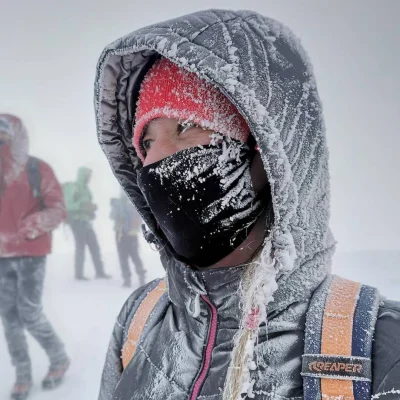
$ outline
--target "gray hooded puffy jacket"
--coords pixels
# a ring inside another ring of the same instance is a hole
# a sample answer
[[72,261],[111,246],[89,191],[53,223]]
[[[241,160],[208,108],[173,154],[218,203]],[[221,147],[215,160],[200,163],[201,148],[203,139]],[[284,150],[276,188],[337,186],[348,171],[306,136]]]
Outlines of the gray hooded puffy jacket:
[[[256,353],[259,362],[257,370],[253,372],[255,399],[303,399],[301,371],[305,318],[311,295],[329,273],[335,243],[329,228],[329,185],[328,156],[322,110],[310,61],[297,38],[282,24],[253,12],[210,10],[189,15],[141,29],[118,40],[106,47],[99,60],[95,86],[95,104],[99,141],[117,178],[150,229],[149,239],[158,243],[163,249],[160,253],[166,272],[167,292],[156,307],[146,327],[132,362],[122,372],[121,351],[132,316],[147,292],[156,285],[152,282],[133,293],[121,311],[114,329],[105,365],[99,400],[172,399],[176,400],[193,399],[194,388],[201,384],[197,399],[221,400],[233,345],[233,338],[239,327],[241,318],[238,290],[244,267],[234,267],[196,272],[175,260],[173,251],[163,235],[136,184],[135,168],[141,166],[132,146],[132,125],[141,81],[155,60],[161,55],[216,85],[238,109],[246,120],[258,144],[271,187],[275,221],[271,234],[272,256],[275,261],[277,287],[272,300],[267,306],[268,324],[261,327]],[[376,330],[373,364],[374,374],[373,393],[393,391],[378,397],[384,400],[400,398],[400,306],[395,303],[382,303]],[[193,316],[191,305],[198,293],[202,293],[199,316]]]

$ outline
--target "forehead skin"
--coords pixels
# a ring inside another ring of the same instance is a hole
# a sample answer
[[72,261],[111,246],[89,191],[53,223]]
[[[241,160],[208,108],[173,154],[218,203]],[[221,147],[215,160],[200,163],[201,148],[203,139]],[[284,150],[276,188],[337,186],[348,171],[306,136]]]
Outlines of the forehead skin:
[[[162,135],[165,139],[165,136],[177,136],[186,141],[190,141],[195,146],[202,143],[195,143],[198,141],[204,141],[203,137],[209,138],[213,131],[204,129],[194,124],[190,126],[191,122],[183,123],[176,119],[166,118],[158,118],[151,121],[146,127],[142,136],[142,141],[148,138],[156,139],[155,135]],[[186,127],[185,133],[180,135],[181,131]]]
[[160,118],[149,123],[141,139],[141,146],[143,149],[144,165],[148,165],[155,162],[172,155],[180,151],[200,145],[208,145],[212,139],[210,135],[214,132],[210,130],[205,130],[200,127],[193,126],[186,129],[179,124],[178,119]]

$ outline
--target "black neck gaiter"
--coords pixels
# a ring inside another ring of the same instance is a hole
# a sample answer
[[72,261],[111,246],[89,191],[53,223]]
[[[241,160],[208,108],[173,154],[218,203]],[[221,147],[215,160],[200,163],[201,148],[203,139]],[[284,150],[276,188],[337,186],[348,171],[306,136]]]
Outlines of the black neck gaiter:
[[162,231],[181,260],[192,266],[203,267],[209,266],[224,258],[240,245],[246,238],[264,209],[264,202],[261,195],[256,195],[253,189],[250,174],[251,152],[247,144],[231,141],[229,143],[223,142],[217,145],[197,146],[174,154],[160,161],[144,167],[138,173],[138,184]]

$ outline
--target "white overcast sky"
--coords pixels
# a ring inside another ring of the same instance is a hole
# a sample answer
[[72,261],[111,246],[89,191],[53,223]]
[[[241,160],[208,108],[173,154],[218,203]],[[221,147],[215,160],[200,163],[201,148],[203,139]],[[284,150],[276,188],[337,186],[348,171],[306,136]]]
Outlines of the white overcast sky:
[[[104,46],[117,38],[145,25],[206,8],[251,9],[282,21],[300,37],[314,64],[319,90],[324,106],[331,158],[332,198],[332,228],[342,250],[383,249],[400,249],[400,190],[399,185],[400,157],[400,76],[400,0],[358,1],[284,0],[204,0],[200,2],[175,0],[118,1],[84,0],[56,1],[52,0],[1,0],[0,28],[0,110],[15,113],[24,119],[31,135],[31,153],[44,159],[53,166],[60,181],[73,180],[77,165],[87,165],[95,171],[92,185],[96,201],[100,206],[99,218],[96,222],[101,244],[108,250],[113,250],[113,236],[108,218],[109,197],[118,195],[118,186],[96,141],[93,105],[93,84],[96,62]],[[55,251],[64,251],[72,246],[58,232]]]

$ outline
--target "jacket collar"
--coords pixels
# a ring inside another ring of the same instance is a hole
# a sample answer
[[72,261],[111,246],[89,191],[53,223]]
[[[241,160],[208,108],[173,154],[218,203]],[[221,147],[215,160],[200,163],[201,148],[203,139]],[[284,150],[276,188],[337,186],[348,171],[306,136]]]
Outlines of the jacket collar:
[[195,304],[202,295],[207,297],[212,304],[216,307],[220,322],[226,318],[235,318],[235,325],[239,325],[240,316],[239,309],[239,288],[242,277],[245,270],[245,266],[231,267],[206,270],[195,270],[171,258],[168,262],[167,269],[167,283],[169,298],[174,305],[180,308],[185,308],[190,315],[193,315]]
[[[240,306],[240,284],[247,265],[206,270],[195,270],[172,258],[164,256],[162,259],[167,272],[167,282],[169,298],[174,305],[186,309],[191,315],[196,296],[206,295],[215,307],[221,320],[234,318],[238,327],[241,319]],[[274,300],[268,306],[267,314],[269,320],[295,303],[308,302],[314,291],[325,278],[327,274],[319,268],[314,267],[331,255],[321,253],[315,259],[305,263],[291,274],[278,277],[278,288],[274,295]],[[333,253],[333,248],[328,251]]]

